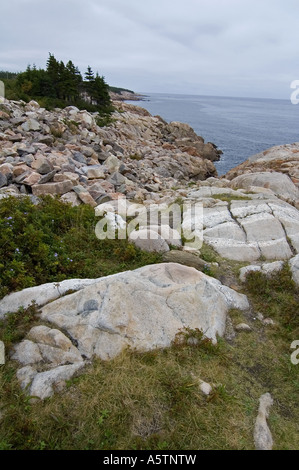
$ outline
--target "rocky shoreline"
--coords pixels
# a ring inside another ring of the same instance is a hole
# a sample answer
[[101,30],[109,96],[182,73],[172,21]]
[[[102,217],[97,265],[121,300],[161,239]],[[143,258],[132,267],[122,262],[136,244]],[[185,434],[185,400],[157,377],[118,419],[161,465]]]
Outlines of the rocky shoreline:
[[[0,110],[0,197],[29,195],[36,203],[41,195],[59,195],[62,201],[75,205],[88,204],[96,209],[96,216],[109,218],[119,227],[126,226],[126,217],[131,216],[141,203],[147,210],[155,206],[157,210],[175,203],[201,204],[203,211],[201,225],[204,240],[222,259],[245,263],[239,273],[239,283],[243,283],[249,272],[258,271],[271,276],[288,263],[294,282],[299,285],[299,143],[274,148],[251,158],[219,179],[213,162],[220,158],[220,153],[213,144],[207,143],[186,124],[175,122],[168,124],[161,118],[152,116],[142,108],[117,101],[111,126],[98,127],[96,115],[71,107],[50,112],[40,108],[36,102],[24,103],[2,99]],[[34,299],[41,309],[41,325],[32,329],[25,340],[15,347],[12,358],[19,362],[18,380],[27,392],[43,399],[50,396],[95,356],[105,359],[112,358],[127,346],[143,350],[169,346],[178,330],[186,325],[201,329],[212,340],[225,335],[228,323],[228,312],[232,308],[250,312],[250,305],[246,295],[238,293],[239,288],[223,279],[223,283],[203,273],[200,248],[190,248],[173,224],[152,226],[145,225],[129,233],[131,241],[144,250],[163,252],[165,263],[93,280],[71,280],[39,286],[11,294],[0,301],[0,318],[4,318],[8,311],[17,311],[20,306],[28,307]],[[194,227],[198,221],[190,211],[182,214],[182,225]]]
[[120,90],[118,93],[111,91],[109,93],[110,96],[112,101],[117,101],[115,102],[124,101],[143,101],[147,98],[145,97],[147,96],[133,92],[132,92],[125,90]]
[[10,102],[2,100],[0,115],[0,188],[6,188],[2,193],[43,195],[48,194],[63,196],[63,200],[73,204],[86,203],[95,206],[104,199],[108,200],[121,194],[130,199],[137,198],[142,201],[162,190],[192,181],[203,180],[210,176],[216,176],[216,171],[212,162],[219,159],[220,153],[212,144],[206,143],[187,124],[175,123],[168,124],[158,117],[153,117],[144,109],[120,102],[117,103],[118,111],[113,114],[113,125],[102,128],[97,125],[97,115],[71,107],[50,112],[40,108],[36,102]]

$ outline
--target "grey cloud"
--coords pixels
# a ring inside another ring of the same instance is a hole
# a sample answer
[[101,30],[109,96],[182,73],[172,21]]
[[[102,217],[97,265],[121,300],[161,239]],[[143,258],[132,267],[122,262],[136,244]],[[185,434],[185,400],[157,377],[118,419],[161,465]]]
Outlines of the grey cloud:
[[45,67],[48,53],[52,51],[58,59],[65,60],[72,59],[83,73],[89,64],[111,84],[142,91],[242,96],[265,96],[281,98],[288,98],[290,93],[289,82],[299,78],[299,64],[298,55],[299,31],[297,24],[299,13],[299,0],[195,0],[153,0],[146,2],[135,0],[88,0],[84,2],[77,0],[10,0],[1,4],[0,31],[0,69],[23,70],[30,63],[35,63],[39,67]]

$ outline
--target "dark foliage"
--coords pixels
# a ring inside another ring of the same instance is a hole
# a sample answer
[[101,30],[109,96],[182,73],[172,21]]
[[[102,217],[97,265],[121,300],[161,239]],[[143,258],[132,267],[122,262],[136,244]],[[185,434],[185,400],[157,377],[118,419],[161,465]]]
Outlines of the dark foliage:
[[78,68],[69,60],[65,65],[63,61],[58,61],[50,52],[45,69],[37,69],[35,65],[27,67],[26,71],[18,74],[14,74],[7,72],[0,72],[0,79],[2,74],[4,82],[6,86],[7,99],[20,99],[27,101],[34,99],[40,102],[44,106],[49,109],[71,105],[76,105],[79,109],[83,109],[109,115],[113,110],[109,94],[109,87],[104,78],[98,75],[94,76],[92,69],[88,67],[84,80]]

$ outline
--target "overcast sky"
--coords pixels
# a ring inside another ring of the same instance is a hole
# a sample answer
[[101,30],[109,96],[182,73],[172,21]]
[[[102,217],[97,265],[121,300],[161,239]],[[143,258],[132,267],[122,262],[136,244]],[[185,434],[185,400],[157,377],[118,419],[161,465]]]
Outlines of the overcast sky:
[[34,62],[37,67],[45,68],[49,51],[59,60],[67,61],[71,59],[83,74],[89,65],[103,76],[110,85],[132,89],[137,92],[149,92],[197,94],[221,96],[267,97],[288,99],[291,93],[290,82],[299,79],[299,0],[293,0],[2,0],[0,10],[0,70],[21,71]]

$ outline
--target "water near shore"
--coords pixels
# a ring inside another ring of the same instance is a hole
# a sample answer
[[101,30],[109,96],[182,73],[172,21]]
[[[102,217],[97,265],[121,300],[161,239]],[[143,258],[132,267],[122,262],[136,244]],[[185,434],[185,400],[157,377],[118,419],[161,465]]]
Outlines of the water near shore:
[[196,132],[204,138],[206,142],[210,141],[217,145],[223,152],[221,160],[215,164],[219,175],[223,175],[229,170],[246,160],[250,156],[274,146],[299,141],[299,106],[292,105],[288,100],[219,97],[191,95],[157,94],[146,94],[146,101],[136,102],[136,104],[145,108],[153,115],[159,115],[168,122],[173,121],[185,122],[192,126]]

